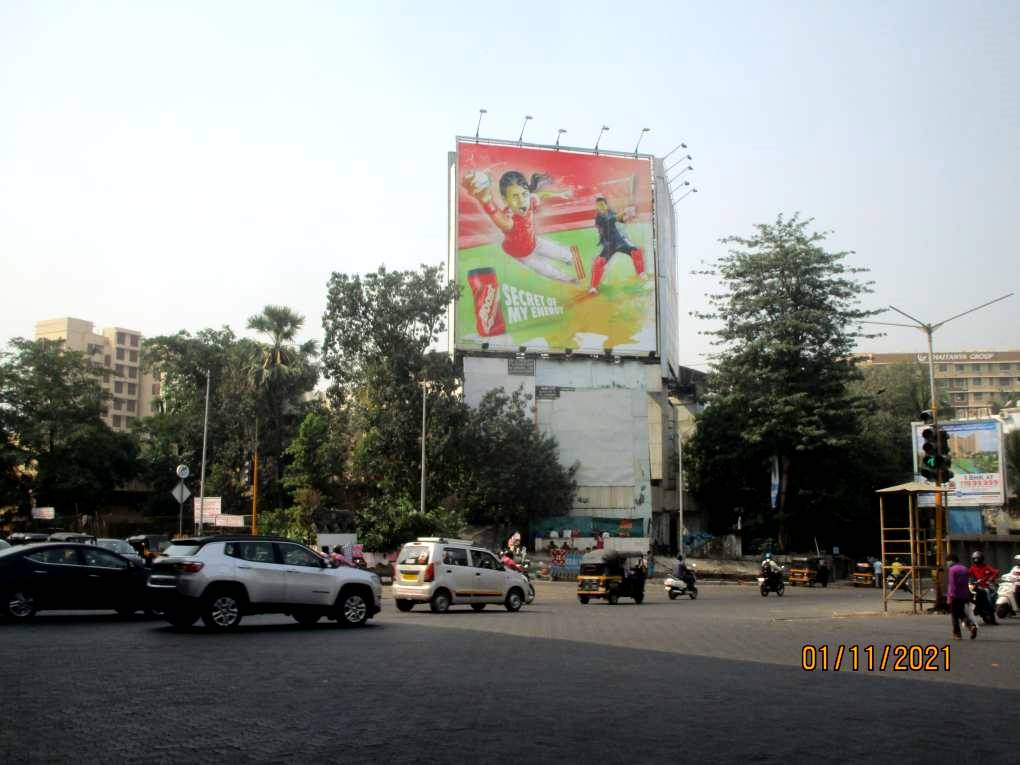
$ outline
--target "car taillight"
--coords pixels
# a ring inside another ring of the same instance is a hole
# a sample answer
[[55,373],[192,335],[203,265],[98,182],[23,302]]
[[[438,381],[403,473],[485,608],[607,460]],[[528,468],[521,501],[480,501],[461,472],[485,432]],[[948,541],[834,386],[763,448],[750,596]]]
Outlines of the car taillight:
[[433,582],[435,575],[435,570],[434,563],[429,563],[425,569],[423,581],[426,582]]
[[395,562],[391,564],[392,574],[392,578],[396,581],[398,577],[398,572],[397,563]]
[[198,573],[203,567],[205,563],[199,562],[186,562],[177,564],[177,571],[184,573]]

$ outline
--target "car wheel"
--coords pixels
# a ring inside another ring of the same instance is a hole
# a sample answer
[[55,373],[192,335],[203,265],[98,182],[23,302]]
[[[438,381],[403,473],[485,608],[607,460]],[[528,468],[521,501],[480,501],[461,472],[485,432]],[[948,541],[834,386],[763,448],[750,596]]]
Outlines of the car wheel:
[[477,612],[483,611],[487,605],[484,603],[474,603],[470,605],[472,609]]
[[614,591],[609,593],[607,599],[610,605],[616,605],[619,601],[619,595]]
[[668,593],[668,597],[670,600],[674,600],[678,597],[678,593],[677,593],[673,591],[669,591]]
[[21,621],[30,619],[36,612],[36,603],[34,597],[29,591],[22,590],[10,594],[5,598],[4,611],[4,615],[11,619]]
[[338,603],[338,621],[342,626],[351,627],[361,627],[367,622],[369,614],[369,602],[365,593],[360,589],[349,589],[342,591]]
[[445,590],[437,590],[434,594],[430,601],[430,608],[433,613],[442,613],[447,612],[451,604],[449,593]]
[[1009,614],[1009,607],[1004,604],[997,607],[996,614],[999,619],[1006,619]]
[[206,597],[201,615],[203,622],[207,627],[220,631],[229,631],[238,627],[242,619],[242,602],[236,593],[228,590],[218,590]]
[[416,602],[408,599],[396,599],[395,601],[396,607],[399,611],[404,612],[408,612],[412,610]]
[[589,603],[589,597],[587,596],[578,596],[578,598],[579,602],[583,605],[585,605]]
[[317,612],[309,611],[305,611],[303,612],[298,612],[292,615],[295,620],[302,626],[311,626],[316,624],[320,620],[321,614]]
[[504,604],[507,611],[512,612],[516,612],[520,610],[524,603],[524,599],[523,594],[519,588],[515,587],[508,592]]

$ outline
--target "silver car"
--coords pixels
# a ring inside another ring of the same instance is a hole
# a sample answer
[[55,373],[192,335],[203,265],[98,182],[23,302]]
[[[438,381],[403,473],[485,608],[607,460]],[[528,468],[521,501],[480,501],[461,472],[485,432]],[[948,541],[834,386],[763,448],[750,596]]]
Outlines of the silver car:
[[416,603],[428,604],[433,612],[446,612],[451,605],[467,604],[477,611],[483,610],[487,604],[500,604],[513,613],[534,600],[535,592],[531,582],[521,573],[507,569],[492,553],[466,540],[431,538],[418,539],[403,546],[394,565],[392,592],[398,611],[410,611]]
[[170,623],[179,627],[189,627],[199,618],[211,629],[226,630],[236,628],[246,614],[280,613],[289,615],[303,625],[312,625],[324,616],[347,626],[360,626],[380,611],[382,592],[380,580],[375,574],[355,568],[337,567],[306,546],[281,538],[249,536],[218,536],[175,540],[153,564],[147,587],[152,607],[161,612]]

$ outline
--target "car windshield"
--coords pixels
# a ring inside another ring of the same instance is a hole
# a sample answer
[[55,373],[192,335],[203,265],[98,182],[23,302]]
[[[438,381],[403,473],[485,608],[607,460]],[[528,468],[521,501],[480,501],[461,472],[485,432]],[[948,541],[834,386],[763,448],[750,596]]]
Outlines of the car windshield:
[[190,544],[172,544],[161,553],[167,557],[187,557],[195,555],[200,549],[202,545]]
[[0,549],[0,557],[14,553],[19,549],[19,546],[10,546]]
[[605,564],[595,564],[590,563],[580,565],[580,574],[585,575],[601,575],[605,573]]
[[429,548],[425,546],[408,544],[403,549],[401,553],[398,557],[398,563],[405,565],[426,565],[429,561]]
[[125,555],[135,555],[136,553],[133,547],[126,541],[118,539],[98,539],[97,544],[101,547]]

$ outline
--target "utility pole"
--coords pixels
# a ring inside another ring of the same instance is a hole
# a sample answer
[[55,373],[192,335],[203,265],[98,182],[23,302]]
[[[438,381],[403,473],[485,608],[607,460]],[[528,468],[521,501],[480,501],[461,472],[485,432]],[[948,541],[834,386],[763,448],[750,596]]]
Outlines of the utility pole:
[[200,495],[199,536],[202,532],[204,523],[204,497],[207,442],[210,389],[210,372],[207,368],[206,376],[205,411],[204,419],[202,452],[200,474]]
[[255,431],[255,444],[253,456],[252,485],[252,529],[251,534],[254,536],[257,532],[257,506],[258,484],[258,468],[259,464],[258,447],[258,420],[256,416]]
[[[902,324],[887,322],[864,322],[862,323],[907,327],[918,329],[925,333],[927,340],[930,395],[930,406],[933,421],[932,425],[938,444],[940,436],[938,413],[938,402],[935,384],[934,369],[933,336],[934,332],[951,321],[1013,296],[1013,292],[974,307],[938,322],[926,323],[890,304],[890,309],[910,319],[915,324]],[[935,545],[936,568],[933,576],[936,595],[935,610],[944,611],[946,606],[942,583],[946,561],[948,525],[947,520],[947,507],[943,505],[943,492],[936,490],[934,499]],[[943,468],[939,467],[936,471],[935,483],[936,489],[940,489],[942,485]],[[948,495],[944,501],[948,503]]]
[[422,425],[421,448],[421,474],[420,497],[420,513],[425,514],[426,482],[426,412],[427,390],[427,382],[423,380],[420,383],[422,390]]

